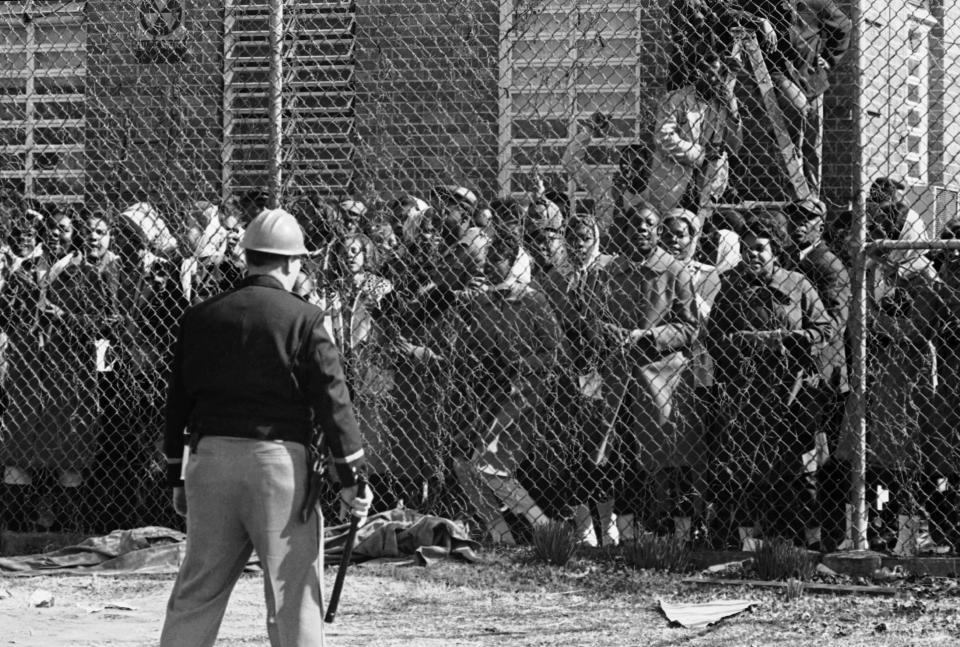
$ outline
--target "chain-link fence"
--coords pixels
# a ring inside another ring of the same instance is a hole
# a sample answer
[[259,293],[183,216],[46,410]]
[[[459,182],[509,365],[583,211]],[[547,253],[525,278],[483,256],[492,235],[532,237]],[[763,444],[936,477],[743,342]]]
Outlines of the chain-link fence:
[[0,270],[0,461],[4,466],[1,522],[10,530],[100,531],[146,524],[174,525],[160,448],[166,375],[178,319],[186,307],[234,286],[245,271],[239,239],[250,220],[271,203],[290,209],[305,228],[311,254],[295,290],[324,310],[328,331],[341,350],[380,507],[400,505],[469,521],[477,533],[498,541],[520,540],[550,519],[574,523],[585,541],[610,543],[652,532],[712,547],[747,547],[777,536],[822,549],[875,546],[902,554],[951,550],[957,539],[956,371],[958,246],[958,206],[960,8],[934,0],[855,3],[844,0],[599,0],[458,0],[450,2],[143,0],[107,2],[0,2],[0,155],[2,252]]

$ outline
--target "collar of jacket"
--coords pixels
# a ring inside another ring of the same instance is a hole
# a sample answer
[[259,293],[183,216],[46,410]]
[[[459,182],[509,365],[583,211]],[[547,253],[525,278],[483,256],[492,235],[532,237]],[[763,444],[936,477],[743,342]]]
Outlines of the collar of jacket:
[[623,257],[631,267],[639,268],[643,267],[657,274],[661,274],[667,271],[678,262],[675,257],[657,245],[652,251],[643,261],[635,261]]
[[240,287],[256,286],[263,287],[267,287],[281,290],[288,292],[279,280],[271,276],[259,274],[260,275],[248,275],[240,282]]
[[795,283],[794,278],[790,272],[781,267],[777,266],[770,277],[757,276],[746,269],[746,264],[742,263],[736,270],[737,279],[742,286],[746,288],[755,287],[762,287],[767,288],[783,296],[787,296],[795,287]]

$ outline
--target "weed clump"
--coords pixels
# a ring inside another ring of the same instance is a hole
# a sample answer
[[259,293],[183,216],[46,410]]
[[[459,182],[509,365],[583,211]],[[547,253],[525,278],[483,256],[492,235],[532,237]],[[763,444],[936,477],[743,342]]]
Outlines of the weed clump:
[[812,578],[815,568],[815,563],[809,552],[804,548],[795,546],[792,542],[781,538],[765,539],[754,554],[754,569],[758,578],[765,580],[786,580],[791,578],[803,581],[808,581]]
[[634,541],[630,541],[622,543],[622,553],[625,564],[636,569],[653,569],[674,572],[686,572],[689,568],[691,555],[686,540],[671,535],[665,536],[656,536],[651,533],[645,533]]
[[574,555],[580,543],[576,530],[571,524],[558,521],[552,521],[544,525],[535,527],[532,534],[532,545],[536,558],[548,564],[558,566],[565,566]]

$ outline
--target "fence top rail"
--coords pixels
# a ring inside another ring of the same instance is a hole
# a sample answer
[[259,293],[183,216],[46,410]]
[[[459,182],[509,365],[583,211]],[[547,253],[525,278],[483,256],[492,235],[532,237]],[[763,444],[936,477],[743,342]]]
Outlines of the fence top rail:
[[924,241],[877,240],[867,243],[865,247],[866,251],[897,250],[934,250],[938,251],[943,250],[956,251],[960,250],[960,239],[946,239],[948,240]]

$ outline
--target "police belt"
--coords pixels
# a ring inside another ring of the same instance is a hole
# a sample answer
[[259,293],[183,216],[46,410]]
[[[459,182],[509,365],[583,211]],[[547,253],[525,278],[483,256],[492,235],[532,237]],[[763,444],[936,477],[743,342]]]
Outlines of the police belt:
[[256,421],[222,418],[204,418],[192,420],[188,426],[191,448],[195,450],[200,438],[206,436],[218,436],[250,439],[255,440],[296,442],[305,445],[309,445],[311,441],[312,430],[310,424],[303,422],[272,422]]

